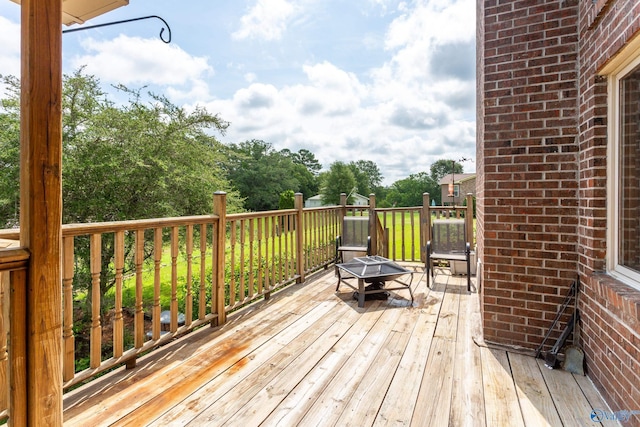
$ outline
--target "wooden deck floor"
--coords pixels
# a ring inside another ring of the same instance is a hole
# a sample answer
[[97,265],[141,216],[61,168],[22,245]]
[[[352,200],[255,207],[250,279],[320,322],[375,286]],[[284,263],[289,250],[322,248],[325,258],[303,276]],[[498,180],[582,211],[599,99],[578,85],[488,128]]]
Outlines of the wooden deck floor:
[[136,369],[116,371],[66,395],[64,402],[65,425],[90,426],[107,425],[278,426],[311,425],[364,426],[368,425],[497,426],[576,426],[597,425],[589,417],[593,409],[607,409],[588,379],[559,370],[547,370],[539,359],[482,346],[478,294],[467,294],[465,279],[439,273],[432,291],[427,289],[423,280],[414,286],[416,300],[411,307],[408,291],[395,291],[387,301],[368,301],[363,309],[358,308],[347,286],[335,293],[336,279],[330,271],[275,295],[271,299],[233,314],[225,326],[200,330],[139,361]]

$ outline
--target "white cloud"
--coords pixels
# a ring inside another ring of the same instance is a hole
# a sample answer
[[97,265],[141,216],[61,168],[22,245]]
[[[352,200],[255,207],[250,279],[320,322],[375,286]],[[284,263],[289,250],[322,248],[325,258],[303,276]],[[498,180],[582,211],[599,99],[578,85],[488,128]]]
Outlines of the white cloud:
[[88,73],[95,75],[104,81],[113,83],[132,84],[184,85],[193,84],[203,87],[203,77],[213,73],[213,69],[208,63],[207,57],[193,57],[175,44],[166,44],[159,40],[121,35],[112,40],[100,41],[89,38],[82,42],[82,46],[86,50],[87,54],[74,57],[71,61],[74,68],[85,65]]
[[3,46],[0,49],[0,74],[5,75],[9,75],[20,76],[20,25],[12,22],[3,16],[0,16],[0,46]]
[[[389,26],[386,36],[388,60],[360,75],[322,59],[302,66],[306,81],[283,85],[260,83],[255,75],[250,73],[249,86],[236,91],[232,99],[209,102],[206,107],[232,123],[223,141],[238,142],[250,139],[261,139],[273,144],[277,149],[288,148],[294,151],[304,148],[311,150],[326,169],[335,160],[372,160],[380,167],[387,185],[410,174],[426,171],[434,161],[444,158],[475,158],[475,83],[473,73],[475,61],[471,47],[475,36],[473,17],[475,7],[472,0],[460,0],[452,4],[438,0],[431,2],[420,1],[417,5],[398,4],[405,11]],[[433,65],[432,60],[450,60],[446,67]],[[474,169],[473,161],[464,164],[466,172]],[[379,0],[380,7],[392,3]],[[463,58],[455,57],[457,51]]]
[[285,0],[258,0],[254,6],[241,18],[240,27],[237,31],[232,34],[233,38],[238,40],[250,38],[255,38],[267,40],[279,40],[286,29],[288,24],[296,15],[300,10],[293,2]]
[[[359,46],[369,46],[372,57],[381,58],[373,67],[373,60],[364,64],[312,49],[321,43],[322,33],[311,33],[310,39],[299,38],[261,46],[259,52],[252,49],[253,44],[239,42],[252,39],[283,40],[286,31],[313,30],[333,13],[339,13],[338,2],[323,3],[318,0],[254,0],[233,36],[237,42],[217,41],[211,43],[226,43],[241,51],[242,55],[206,53],[195,55],[175,44],[167,45],[158,40],[123,36],[104,41],[86,39],[81,45],[84,50],[65,61],[75,68],[87,64],[86,70],[106,83],[153,85],[177,104],[201,105],[232,123],[222,141],[235,143],[254,138],[272,143],[276,149],[310,149],[326,169],[335,160],[372,160],[380,167],[387,185],[412,173],[426,171],[433,162],[442,158],[475,157],[475,82],[473,78],[474,58],[470,58],[475,34],[475,4],[473,0],[417,0],[410,2],[391,0],[368,0],[369,10],[382,11],[385,17],[366,18],[358,23],[374,22],[379,25],[363,27]],[[19,72],[19,32],[15,23],[11,31],[0,16],[0,73],[11,58]],[[211,55],[222,63],[215,81],[208,80],[214,74],[208,58],[201,55]],[[220,98],[213,91],[223,87],[227,94]],[[464,165],[466,171],[474,170],[470,161]],[[6,48],[7,43],[16,45],[13,50]],[[386,21],[386,32],[379,27]],[[277,49],[289,55],[285,59]],[[299,24],[310,18],[309,25]]]

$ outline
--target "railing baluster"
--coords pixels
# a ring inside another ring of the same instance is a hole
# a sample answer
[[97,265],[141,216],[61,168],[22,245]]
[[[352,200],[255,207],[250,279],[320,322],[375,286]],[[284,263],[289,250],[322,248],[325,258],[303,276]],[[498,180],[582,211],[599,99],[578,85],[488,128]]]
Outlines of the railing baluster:
[[90,368],[98,368],[101,363],[102,332],[101,323],[101,303],[100,299],[101,295],[100,288],[101,260],[101,234],[92,234],[90,240],[90,268],[92,280],[91,303],[92,317],[90,337]]
[[320,259],[318,247],[319,245],[319,222],[318,220],[319,214],[316,210],[314,217],[313,243],[314,261],[313,266],[316,267],[320,265]]
[[236,258],[235,254],[236,252],[236,234],[237,222],[232,220],[228,222],[230,229],[230,270],[231,278],[230,276],[229,295],[229,306],[234,306],[236,302],[236,277],[235,272]]
[[249,219],[249,231],[248,229],[249,237],[249,297],[253,298],[255,291],[254,265],[254,231],[254,227],[255,219]]
[[258,294],[262,295],[265,287],[263,281],[265,276],[264,273],[263,265],[268,269],[266,262],[263,263],[262,253],[263,237],[263,218],[257,218],[257,230],[258,266]]
[[401,258],[404,262],[406,259],[406,240],[405,217],[406,211],[401,209],[400,213],[401,223]]
[[240,289],[241,301],[245,301],[247,297],[246,289],[245,276],[245,268],[246,264],[245,259],[245,252],[246,230],[246,223],[244,219],[241,219],[240,222]]
[[416,231],[415,224],[415,214],[413,211],[409,211],[410,219],[410,230],[411,241],[410,239],[411,247],[411,256],[410,260],[412,261],[416,261],[415,253],[416,249],[415,244]]
[[207,241],[207,229],[206,224],[201,224],[200,231],[200,272],[199,295],[199,319],[202,320],[205,318],[206,314],[206,263]]
[[185,325],[190,328],[193,318],[193,296],[192,291],[193,269],[193,236],[194,228],[192,224],[188,224],[186,228],[186,251],[187,273],[185,288],[186,288],[185,315]]
[[171,227],[171,288],[170,311],[170,332],[176,332],[178,327],[178,311],[177,288],[177,277],[178,267],[177,262],[179,251],[179,239],[178,226]]
[[[144,339],[145,335],[144,326],[143,297],[143,275],[144,247],[145,236],[144,238],[144,230],[137,230],[135,236],[135,254],[134,258],[135,268],[135,299],[134,326],[135,348],[140,349],[144,344]],[[127,365],[128,368],[132,368],[135,364],[135,363]]]
[[276,251],[275,244],[276,242],[275,235],[277,224],[276,226],[275,216],[270,216],[271,221],[270,233],[269,233],[271,241],[271,264],[269,294],[271,290],[275,288],[276,282],[276,268],[275,264],[276,258]]
[[122,356],[124,343],[124,331],[122,305],[123,274],[124,264],[124,231],[119,231],[115,233],[114,245],[115,244],[114,260],[115,274],[115,305],[113,325],[113,357],[116,358]]
[[395,210],[391,212],[391,223],[394,225],[391,230],[391,235],[392,249],[393,247],[392,254],[392,259],[396,259],[396,248],[397,250],[396,243],[396,234],[397,234],[395,225],[396,223],[396,212]]
[[152,311],[152,339],[157,341],[160,337],[161,328],[160,321],[160,315],[161,311],[160,300],[161,264],[163,247],[162,240],[162,228],[158,227],[154,229],[154,293]]
[[284,237],[284,252],[285,256],[284,265],[284,277],[287,281],[291,277],[290,272],[290,265],[291,259],[289,251],[289,244],[291,235],[290,228],[290,216],[291,215],[287,214],[283,216],[285,234]]
[[73,329],[73,287],[74,265],[74,236],[63,237],[63,262],[62,266],[63,270],[63,342],[64,349],[63,364],[63,380],[66,381],[73,379],[75,372],[75,339]]
[[283,216],[277,214],[274,218],[276,222],[277,226],[276,230],[277,234],[278,252],[278,277],[276,283],[280,284],[284,282],[283,269],[283,264],[285,261],[283,257],[282,245],[284,231],[283,226]]

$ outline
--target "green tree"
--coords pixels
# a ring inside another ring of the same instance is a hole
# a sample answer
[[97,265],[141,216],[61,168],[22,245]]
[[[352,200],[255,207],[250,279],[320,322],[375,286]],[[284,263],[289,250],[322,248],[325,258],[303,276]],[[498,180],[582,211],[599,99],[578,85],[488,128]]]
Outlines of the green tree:
[[315,155],[310,151],[306,149],[301,149],[297,152],[293,152],[288,149],[284,149],[280,151],[285,156],[290,158],[294,163],[302,165],[314,176],[317,176],[322,168],[322,166],[315,157]]
[[381,184],[383,177],[376,163],[368,160],[350,161],[349,166],[356,180],[357,192],[362,195],[367,196],[377,188]]
[[279,205],[279,209],[293,209],[295,206],[295,193],[291,190],[286,190],[280,194]]
[[[238,195],[233,192],[220,166],[226,162],[222,146],[211,134],[211,130],[223,133],[229,124],[199,107],[190,113],[172,104],[163,96],[142,93],[119,86],[119,90],[130,97],[129,101],[118,105],[111,102],[100,88],[99,80],[79,70],[63,78],[63,223],[81,223],[202,214],[210,213],[212,193],[218,190],[228,190],[228,209],[232,212],[241,209]],[[8,190],[2,185],[1,210],[14,205],[12,194],[18,195],[19,182],[17,178],[19,143],[16,136],[18,124],[19,84],[16,78],[4,78],[10,89],[7,96],[3,98],[0,119],[1,162],[7,162],[7,167],[0,168],[0,183],[7,183]],[[75,240],[76,266],[74,285],[75,289],[87,289],[90,285],[88,239],[81,237]],[[114,274],[112,266],[113,235],[104,235],[102,241],[102,261],[101,294],[105,294],[114,284]],[[125,250],[129,254],[132,242],[128,240]],[[125,274],[133,267],[129,264],[125,268]]]
[[391,186],[385,199],[385,204],[392,206],[404,207],[415,206],[421,206],[423,202],[423,193],[429,192],[434,199],[433,187],[438,188],[438,184],[425,172],[416,173],[411,175],[407,178],[394,182]]
[[308,173],[304,167],[297,167],[288,155],[274,150],[271,144],[260,140],[251,140],[229,146],[230,158],[227,164],[228,176],[232,184],[245,200],[245,208],[252,211],[274,210],[278,208],[280,194],[286,190],[301,191],[301,185],[297,175]]
[[5,98],[0,99],[0,228],[11,228],[17,226],[19,221],[19,187],[20,135],[19,102],[19,82],[16,78],[9,76],[4,77],[0,76],[0,80],[5,86],[7,93]]
[[434,181],[438,182],[445,176],[452,173],[459,174],[463,173],[463,166],[459,162],[449,159],[440,159],[433,163],[430,168],[431,177]]
[[[321,175],[322,176],[321,189],[321,199],[324,204],[340,204],[340,194],[345,193],[348,195],[353,193],[353,190],[356,186],[356,180],[350,167],[343,162],[337,161],[331,164],[329,171]],[[354,196],[350,195],[347,200],[347,204],[351,204]]]
[[301,149],[297,152],[292,152],[288,149],[284,149],[280,151],[280,153],[291,160],[294,165],[292,172],[298,183],[297,191],[303,194],[305,199],[318,194],[319,184],[318,174],[322,167],[320,163],[316,159],[313,153],[305,149]]

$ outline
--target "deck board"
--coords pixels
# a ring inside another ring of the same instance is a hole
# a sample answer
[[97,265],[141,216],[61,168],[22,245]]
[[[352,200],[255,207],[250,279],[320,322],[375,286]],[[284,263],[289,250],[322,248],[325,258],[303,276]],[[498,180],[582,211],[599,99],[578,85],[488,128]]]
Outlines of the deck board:
[[413,306],[404,291],[392,292],[388,301],[368,301],[361,309],[346,288],[335,293],[336,280],[331,271],[314,276],[304,284],[293,285],[266,300],[229,315],[227,324],[218,328],[203,328],[140,359],[133,370],[119,369],[65,395],[65,426],[147,425],[151,426],[200,425],[280,426],[309,425],[335,426],[431,425],[436,426],[589,425],[590,410],[607,408],[588,379],[580,378],[563,371],[549,371],[535,359],[482,346],[478,294],[466,292],[466,278],[439,273],[431,289],[426,288],[424,278],[413,286],[415,298]]

